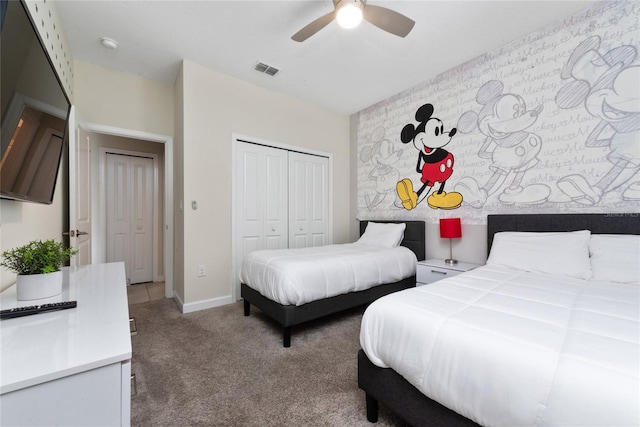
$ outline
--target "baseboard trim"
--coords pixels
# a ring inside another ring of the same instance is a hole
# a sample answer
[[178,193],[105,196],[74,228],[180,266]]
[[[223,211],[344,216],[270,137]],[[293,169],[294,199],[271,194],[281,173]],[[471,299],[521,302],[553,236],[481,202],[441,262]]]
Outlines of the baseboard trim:
[[178,306],[181,312],[183,312],[183,308],[184,304],[182,300],[180,298],[177,292],[173,292],[173,298],[176,303]]
[[231,295],[228,296],[199,301],[193,303],[189,303],[185,304],[178,296],[175,292],[174,295],[174,299],[178,305],[182,313],[184,314],[202,310],[216,307],[231,304],[234,302]]

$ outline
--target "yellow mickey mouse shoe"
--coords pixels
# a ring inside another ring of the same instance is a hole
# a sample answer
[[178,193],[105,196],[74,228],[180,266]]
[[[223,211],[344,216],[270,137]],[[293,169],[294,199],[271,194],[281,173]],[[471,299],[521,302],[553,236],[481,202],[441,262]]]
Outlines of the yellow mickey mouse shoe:
[[427,202],[430,207],[434,209],[455,209],[461,206],[463,199],[461,194],[457,192],[453,192],[447,193],[443,191],[441,194],[433,193],[427,198]]
[[417,206],[417,201],[418,197],[417,193],[413,191],[413,187],[411,179],[406,178],[396,183],[396,190],[404,208],[407,210],[411,210]]

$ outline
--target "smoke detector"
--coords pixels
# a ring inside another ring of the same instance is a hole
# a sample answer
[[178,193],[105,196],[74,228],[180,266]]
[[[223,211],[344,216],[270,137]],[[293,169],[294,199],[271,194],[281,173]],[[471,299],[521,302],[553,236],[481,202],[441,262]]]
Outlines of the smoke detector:
[[110,38],[104,37],[100,39],[102,44],[105,48],[114,50],[118,48],[119,45],[118,42]]

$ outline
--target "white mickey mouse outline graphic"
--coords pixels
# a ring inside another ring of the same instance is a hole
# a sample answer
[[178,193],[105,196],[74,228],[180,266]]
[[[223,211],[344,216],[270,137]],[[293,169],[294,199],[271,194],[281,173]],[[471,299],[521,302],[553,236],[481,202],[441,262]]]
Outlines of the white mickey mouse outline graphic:
[[372,200],[371,194],[365,194],[364,199],[367,207],[370,211],[384,201],[388,193],[393,192],[399,177],[399,173],[397,169],[392,166],[400,160],[403,152],[402,148],[395,150],[393,145],[385,136],[386,129],[379,125],[371,134],[369,138],[372,146],[367,145],[362,148],[359,155],[360,161],[364,163],[371,162],[372,166],[368,174],[368,178],[376,183],[376,192]]
[[539,204],[547,201],[551,191],[547,185],[541,184],[522,185],[525,173],[537,164],[542,142],[540,137],[526,130],[536,122],[543,108],[542,104],[530,110],[521,96],[513,93],[503,93],[504,85],[501,81],[491,80],[480,86],[475,100],[482,106],[479,112],[469,111],[463,113],[458,122],[458,129],[463,133],[470,133],[477,128],[485,137],[477,155],[481,158],[492,160],[489,168],[493,173],[482,186],[478,182],[474,177],[464,176],[455,184],[455,189],[464,195],[465,204],[475,208],[481,208],[492,194],[496,193],[509,178],[508,185],[499,196],[499,201],[503,204],[510,205],[518,203],[525,204]]
[[603,54],[599,53],[601,42],[600,36],[593,36],[581,42],[573,51],[561,74],[563,79],[573,79],[559,90],[556,96],[556,104],[562,109],[570,109],[582,104],[591,115],[601,119],[585,141],[585,147],[609,147],[607,158],[612,167],[593,185],[583,176],[579,174],[568,175],[558,180],[557,185],[571,200],[584,205],[596,205],[605,193],[627,185],[622,194],[623,200],[640,200],[640,181],[633,181],[640,169],[640,66],[632,64],[637,57],[637,50],[634,46],[624,45],[608,50]]

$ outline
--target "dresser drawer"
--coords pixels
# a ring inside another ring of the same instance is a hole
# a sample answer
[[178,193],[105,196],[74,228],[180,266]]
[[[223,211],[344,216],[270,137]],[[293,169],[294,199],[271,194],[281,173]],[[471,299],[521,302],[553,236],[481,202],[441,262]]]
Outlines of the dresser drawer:
[[442,259],[427,259],[429,260],[419,261],[416,266],[416,278],[417,286],[424,285],[431,283],[469,271],[481,266],[478,264],[461,262],[451,265]]

